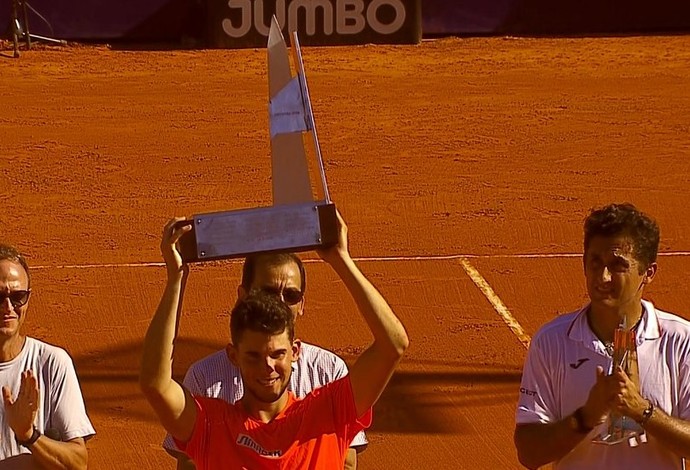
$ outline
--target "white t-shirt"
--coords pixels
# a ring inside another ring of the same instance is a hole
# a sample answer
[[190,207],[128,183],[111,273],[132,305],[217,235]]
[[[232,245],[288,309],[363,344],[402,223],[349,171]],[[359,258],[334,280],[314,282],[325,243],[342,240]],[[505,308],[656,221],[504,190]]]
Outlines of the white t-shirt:
[[[9,362],[0,363],[0,386],[8,386],[15,400],[19,391],[22,371],[32,370],[38,382],[39,396],[39,407],[35,425],[41,433],[52,435],[56,440],[67,441],[80,437],[86,439],[94,435],[95,431],[86,413],[84,402],[75,370],[71,358],[65,350],[27,336],[21,353]],[[0,406],[0,469],[33,468],[29,449],[17,445],[14,434],[6,421],[4,406]]]
[[[241,399],[244,393],[244,389],[239,369],[228,359],[226,350],[221,350],[192,364],[189,368],[182,384],[194,395],[221,399],[232,404]],[[303,398],[313,390],[346,376],[348,372],[347,366],[341,358],[332,352],[311,344],[302,342],[300,354],[298,360],[292,364],[292,372],[288,389],[294,393],[299,399]],[[363,446],[368,443],[364,432],[360,432],[353,440],[351,447]],[[167,450],[179,452],[172,437],[167,435],[162,446]]]
[[[516,424],[557,422],[572,414],[576,409],[584,405],[596,380],[596,367],[601,366],[608,372],[612,361],[603,344],[590,329],[586,315],[589,305],[580,310],[559,317],[542,327],[533,338],[524,367],[516,416]],[[690,421],[690,322],[675,315],[658,310],[649,302],[643,301],[644,312],[636,333],[636,338],[641,394],[670,416]],[[590,469],[649,469],[660,470],[685,468],[684,459],[666,448],[652,435],[648,433],[648,442],[633,448],[624,443],[609,446],[591,443],[592,439],[603,431],[603,424],[596,428],[568,454],[555,464],[557,470]]]

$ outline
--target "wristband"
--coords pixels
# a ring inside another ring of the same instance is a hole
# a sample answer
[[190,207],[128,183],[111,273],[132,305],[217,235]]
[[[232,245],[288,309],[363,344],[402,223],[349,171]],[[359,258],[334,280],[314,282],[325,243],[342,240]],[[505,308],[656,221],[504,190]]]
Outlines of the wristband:
[[574,423],[573,430],[581,434],[586,434],[590,432],[593,428],[585,424],[583,413],[583,407],[579,407],[581,408],[576,409],[572,416]]
[[649,420],[653,415],[655,410],[655,406],[652,402],[648,400],[649,405],[648,406],[643,412],[641,420],[640,419],[639,424],[643,427],[647,424]]
[[30,438],[26,441],[20,441],[15,434],[15,439],[18,445],[28,448],[34,444],[39,438],[42,435],[34,425],[33,428],[33,432]]

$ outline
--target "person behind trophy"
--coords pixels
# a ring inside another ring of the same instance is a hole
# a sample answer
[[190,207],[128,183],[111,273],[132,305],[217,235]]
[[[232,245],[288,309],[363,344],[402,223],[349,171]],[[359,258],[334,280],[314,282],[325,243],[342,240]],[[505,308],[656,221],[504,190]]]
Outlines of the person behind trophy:
[[[590,302],[579,310],[559,317],[542,327],[534,336],[525,362],[517,409],[514,439],[520,463],[533,469],[554,461],[556,469],[682,469],[690,453],[690,322],[658,309],[650,302],[642,299],[644,290],[653,280],[657,272],[657,254],[659,243],[659,229],[655,221],[628,203],[608,205],[592,211],[584,222],[584,272]],[[613,445],[595,443],[606,433],[608,417],[613,414],[624,416],[635,421],[645,432],[646,441],[632,447],[625,442]],[[614,333],[621,323],[634,331],[639,372],[633,367],[630,375],[612,363]]]
[[[289,306],[295,319],[304,314],[306,282],[306,274],[303,263],[295,253],[261,253],[248,256],[244,261],[241,282],[237,289],[237,302],[247,298],[250,291],[257,289],[275,293]],[[183,385],[194,395],[223,399],[231,404],[241,399],[244,393],[244,389],[239,369],[231,360],[231,345],[192,364],[184,377]],[[292,391],[297,398],[303,398],[311,391],[347,375],[347,366],[341,358],[329,351],[302,341],[298,360],[292,363],[292,371],[288,390]],[[195,468],[194,464],[185,453],[178,450],[172,437],[168,434],[163,444],[166,451],[177,459],[177,470],[191,470]],[[345,469],[357,469],[357,454],[366,448],[367,440],[363,430],[355,437],[348,450],[345,462]]]
[[172,360],[182,293],[188,272],[176,247],[176,242],[190,227],[177,227],[180,217],[170,220],[163,231],[161,249],[167,266],[168,280],[163,296],[146,334],[140,379],[141,389],[164,427],[174,438],[177,446],[191,457],[197,469],[248,468],[343,468],[346,452],[355,435],[371,424],[371,409],[382,393],[409,344],[405,329],[382,296],[360,271],[348,253],[347,227],[338,213],[339,238],[335,246],[319,251],[319,255],[336,271],[350,293],[374,337],[374,342],[359,356],[347,375],[316,390],[299,401],[287,390],[292,371],[292,363],[299,359],[302,344],[294,337],[294,313],[276,294],[258,290],[253,291],[233,308],[231,315],[231,335],[230,358],[239,367],[245,391],[241,400],[232,405],[217,399],[194,396],[186,389],[172,380]]

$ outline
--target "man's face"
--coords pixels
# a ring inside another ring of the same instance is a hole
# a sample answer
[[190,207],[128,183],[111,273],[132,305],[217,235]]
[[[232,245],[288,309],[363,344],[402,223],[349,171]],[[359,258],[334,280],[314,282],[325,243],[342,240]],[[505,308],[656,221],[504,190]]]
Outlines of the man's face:
[[299,356],[300,345],[299,341],[290,341],[287,331],[276,335],[246,330],[242,334],[238,344],[230,346],[231,359],[240,369],[245,390],[254,400],[265,403],[272,403],[276,401],[283,395],[290,381],[292,362],[296,361]]
[[257,265],[251,289],[261,289],[278,295],[290,308],[295,318],[303,313],[304,301],[301,291],[302,280],[298,266],[294,262],[291,262],[276,266],[261,264]]
[[[19,263],[9,260],[0,260],[0,292],[6,296],[18,291],[26,291],[28,288],[28,276],[24,269]],[[6,340],[19,334],[20,328],[24,322],[28,306],[28,302],[20,307],[15,308],[12,304],[10,298],[5,297],[0,304],[0,315],[2,316],[0,326],[0,340]]]
[[644,286],[651,281],[656,269],[656,263],[640,272],[640,264],[635,258],[633,241],[629,236],[622,235],[610,237],[596,236],[592,238],[584,258],[585,273],[588,293],[592,304],[596,308],[619,312],[632,306],[640,303]]

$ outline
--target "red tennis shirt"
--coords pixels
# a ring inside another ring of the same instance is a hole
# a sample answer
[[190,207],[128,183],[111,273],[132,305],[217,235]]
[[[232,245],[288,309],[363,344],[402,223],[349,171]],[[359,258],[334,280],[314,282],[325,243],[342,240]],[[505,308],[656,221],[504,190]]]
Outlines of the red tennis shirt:
[[196,396],[197,416],[192,436],[187,443],[176,441],[177,445],[193,459],[198,470],[222,470],[229,469],[254,470],[258,469],[327,470],[342,468],[346,453],[354,436],[362,430],[370,426],[372,419],[372,409],[357,417],[350,379],[346,376],[312,392],[300,401],[290,392],[287,406],[270,423],[264,423],[248,415],[239,402],[231,405],[222,400]]

